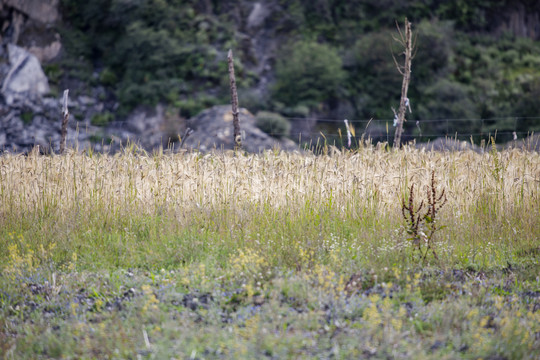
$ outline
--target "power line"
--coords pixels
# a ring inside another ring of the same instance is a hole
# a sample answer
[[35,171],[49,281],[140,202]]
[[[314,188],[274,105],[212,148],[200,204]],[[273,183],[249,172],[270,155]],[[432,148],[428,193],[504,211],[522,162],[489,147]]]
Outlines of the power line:
[[[483,122],[487,121],[508,120],[540,120],[540,117],[507,116],[507,117],[478,118],[449,118],[431,119],[409,120],[406,122],[412,123],[418,121],[421,123],[431,123],[454,122],[476,122],[480,121]],[[339,123],[343,123],[345,119],[323,118],[310,118],[288,117],[283,117],[286,119],[292,121],[320,122],[326,122],[330,123],[334,122]],[[348,119],[349,123],[358,123],[381,122],[393,122],[393,119]]]
[[[406,137],[422,138],[423,137],[465,137],[477,136],[514,135],[529,135],[533,133],[529,131],[520,131],[516,132],[504,131],[498,131],[486,132],[488,131],[481,133],[447,133],[439,132],[441,133],[415,134],[406,134]],[[339,139],[339,134],[335,133],[313,132],[300,132],[302,136],[311,137],[331,137],[333,138],[338,137]],[[290,134],[280,133],[269,133],[269,135],[274,136],[290,136]],[[377,134],[376,137],[386,137],[387,134]],[[394,137],[390,133],[388,133],[388,137]],[[362,136],[356,136],[356,138],[360,138]],[[346,135],[341,136],[345,139]]]
[[[515,122],[521,120],[540,120],[540,116],[538,117],[510,116],[505,117],[477,118],[450,118],[428,119],[421,119],[417,120],[413,119],[406,120],[406,123],[413,124],[417,121],[421,124],[424,123],[441,123],[448,122],[446,123],[461,122],[485,122],[501,120],[514,120]],[[341,119],[331,118],[321,118],[287,117],[283,116],[284,119],[291,121],[301,121],[313,123],[344,123],[345,118]],[[386,118],[384,119],[348,119],[348,123],[393,123],[394,119]],[[114,125],[120,126],[130,123],[126,120],[114,121]]]

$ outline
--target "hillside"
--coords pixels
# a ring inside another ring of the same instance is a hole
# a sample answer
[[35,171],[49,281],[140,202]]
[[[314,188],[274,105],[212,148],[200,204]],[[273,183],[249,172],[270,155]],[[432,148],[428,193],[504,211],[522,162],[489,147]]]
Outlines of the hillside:
[[[306,1],[223,1],[99,0],[88,2],[75,0],[45,1],[58,11],[57,17],[36,22],[16,4],[33,2],[5,0],[1,16],[8,20],[2,34],[2,44],[14,43],[32,51],[32,44],[43,50],[42,62],[53,96],[70,87],[74,96],[85,95],[96,106],[80,106],[76,119],[87,125],[105,127],[114,122],[123,121],[139,107],[153,108],[160,103],[174,121],[180,122],[213,105],[228,103],[229,93],[225,59],[228,48],[235,52],[241,105],[254,113],[263,110],[279,113],[289,121],[291,128],[285,135],[297,141],[299,133],[308,138],[322,130],[326,133],[336,134],[338,120],[348,118],[360,129],[373,117],[368,133],[373,137],[386,140],[393,116],[391,108],[399,103],[401,79],[394,65],[393,55],[400,61],[400,50],[391,38],[397,34],[396,23],[408,16],[416,36],[416,50],[409,93],[413,111],[405,128],[405,137],[425,141],[441,135],[457,135],[463,140],[485,138],[496,131],[500,140],[526,137],[528,132],[540,130],[540,7],[536,1],[471,1],[467,2],[421,1],[354,1],[332,0]],[[51,55],[51,46],[61,43],[61,49]]]

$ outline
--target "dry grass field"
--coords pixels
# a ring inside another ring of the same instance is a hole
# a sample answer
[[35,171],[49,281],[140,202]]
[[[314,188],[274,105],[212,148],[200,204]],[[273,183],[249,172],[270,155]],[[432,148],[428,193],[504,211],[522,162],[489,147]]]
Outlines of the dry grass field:
[[[408,148],[394,152],[368,145],[355,152],[331,150],[325,155],[273,152],[250,155],[218,152],[214,153],[147,154],[130,147],[118,155],[80,154],[72,151],[63,156],[1,155],[0,160],[0,351],[6,359],[68,358],[81,359],[259,358],[490,359],[536,359],[540,351],[540,154],[516,150],[476,152],[426,152]],[[436,217],[422,217],[415,232],[403,217],[403,203],[429,210],[429,192],[444,193],[447,201],[438,200]]]

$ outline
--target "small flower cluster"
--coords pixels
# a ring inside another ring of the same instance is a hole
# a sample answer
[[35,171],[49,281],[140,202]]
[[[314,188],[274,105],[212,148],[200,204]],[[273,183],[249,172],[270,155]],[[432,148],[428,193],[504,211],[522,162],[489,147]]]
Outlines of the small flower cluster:
[[143,314],[147,313],[148,310],[158,310],[158,304],[160,303],[152,289],[150,285],[146,284],[141,287],[143,293],[145,297],[145,303],[142,308],[142,312]]
[[230,261],[232,268],[236,275],[253,275],[259,273],[263,267],[267,265],[266,259],[255,251],[251,249],[247,249],[243,250],[238,250],[238,255],[230,259]]
[[9,256],[7,265],[4,269],[4,272],[8,277],[13,279],[34,272],[41,266],[51,261],[53,251],[57,245],[54,243],[49,243],[47,247],[42,244],[41,243],[37,252],[32,249],[31,245],[27,242],[22,234],[8,233],[9,243],[7,247]]

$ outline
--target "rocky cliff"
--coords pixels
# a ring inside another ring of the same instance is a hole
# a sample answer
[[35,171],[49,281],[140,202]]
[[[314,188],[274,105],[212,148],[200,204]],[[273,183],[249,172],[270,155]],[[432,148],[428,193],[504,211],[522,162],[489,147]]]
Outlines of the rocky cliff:
[[[4,24],[1,34],[0,61],[1,94],[0,101],[0,149],[25,153],[37,145],[45,152],[58,151],[60,139],[61,109],[59,96],[51,89],[42,65],[53,63],[63,54],[61,39],[55,27],[59,21],[59,0],[5,0],[0,5],[0,15]],[[190,134],[185,143],[186,147],[203,151],[215,149],[230,149],[232,141],[232,123],[226,120],[231,116],[227,106],[211,108],[188,121],[161,103],[156,106],[140,105],[120,119],[113,115],[119,104],[107,99],[106,89],[99,84],[89,89],[77,81],[65,84],[73,86],[69,102],[70,120],[68,124],[68,146],[82,150],[90,147],[97,151],[116,151],[128,142],[135,143],[149,151],[162,147],[178,147],[182,134]],[[295,149],[294,142],[275,140],[256,127],[254,118],[245,108],[240,115],[245,150],[254,152],[274,148]],[[261,23],[268,14],[264,5],[258,5],[249,16],[248,27],[252,32],[261,31]],[[266,59],[262,58],[258,60],[264,73]],[[189,125],[191,131],[185,132]]]

